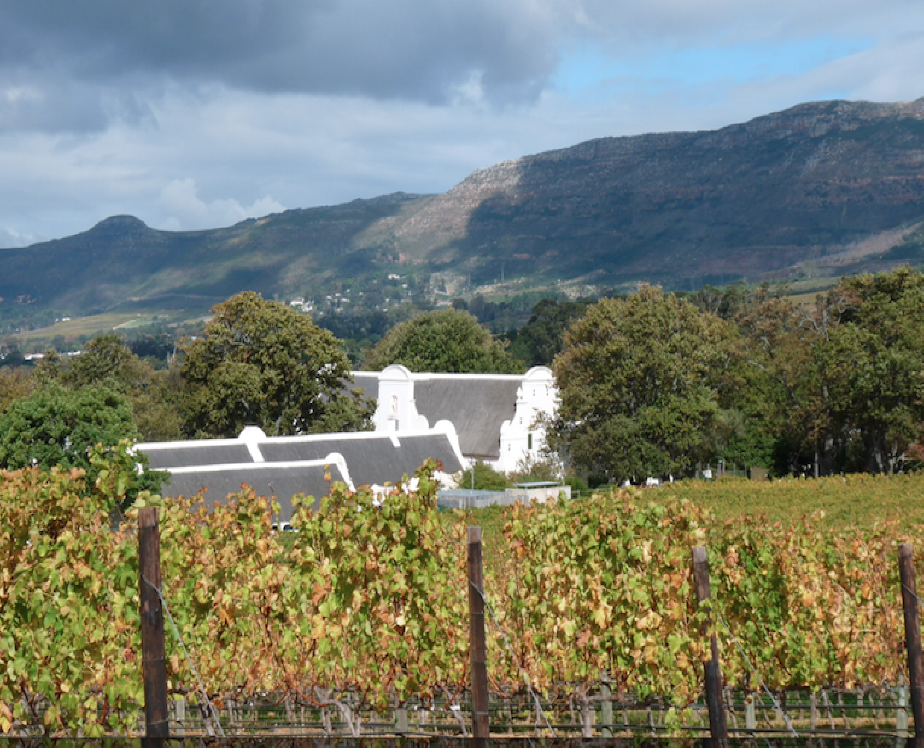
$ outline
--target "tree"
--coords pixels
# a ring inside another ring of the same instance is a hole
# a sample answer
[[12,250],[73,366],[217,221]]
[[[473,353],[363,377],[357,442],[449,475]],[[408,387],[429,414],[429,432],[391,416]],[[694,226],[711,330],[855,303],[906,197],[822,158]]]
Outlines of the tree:
[[22,367],[1,367],[0,372],[0,413],[4,412],[15,402],[31,393],[35,387],[29,371]]
[[16,340],[5,339],[0,342],[0,371],[7,367],[13,368],[23,366],[25,359],[19,345]]
[[822,345],[850,303],[847,299],[831,296],[819,296],[813,305],[796,305],[788,298],[770,295],[765,287],[761,289],[741,307],[736,319],[742,334],[742,358],[752,372],[748,413],[766,438],[771,438],[774,469],[777,473],[800,472],[810,467],[819,475],[823,470],[822,463],[830,467],[831,422],[828,396],[816,360],[818,346]]
[[49,352],[35,371],[38,382],[54,382],[72,390],[88,387],[104,388],[124,395],[132,406],[133,418],[141,438],[150,441],[176,440],[181,436],[180,401],[182,383],[177,366],[164,370],[155,370],[149,362],[140,359],[123,340],[113,334],[99,336],[90,341],[79,356],[64,360],[55,352]]
[[[475,461],[472,467],[463,471],[459,480],[459,488],[494,491],[503,491],[510,485],[506,475],[493,469],[490,465],[480,461]],[[471,473],[474,472],[474,481]]]
[[775,434],[777,471],[798,471],[814,468],[815,476],[837,470],[867,470],[888,473],[901,465],[902,457],[924,434],[924,331],[924,275],[902,268],[886,273],[845,278],[833,289],[818,296],[813,304],[796,305],[784,298],[774,298],[761,291],[738,315],[748,364],[763,374],[759,412],[764,425]]
[[924,276],[906,267],[878,275],[863,275],[842,279],[837,290],[842,296],[852,295],[854,301],[846,310],[840,324],[832,330],[815,354],[818,367],[828,395],[831,426],[843,451],[841,462],[846,469],[864,469],[874,472],[894,472],[912,444],[924,438]]
[[524,368],[522,363],[513,358],[471,314],[454,309],[446,309],[420,315],[393,328],[367,356],[364,369],[381,370],[392,364],[401,364],[414,371],[457,373],[521,373]]
[[347,390],[350,381],[349,362],[335,337],[281,303],[265,300],[255,292],[243,292],[214,307],[212,319],[205,325],[204,336],[184,345],[185,359],[182,368],[185,385],[182,407],[185,434],[196,437],[234,437],[247,425],[258,425],[271,435],[349,431],[370,428],[375,401],[362,398],[358,390]]
[[564,334],[569,326],[583,315],[592,301],[586,300],[560,302],[552,299],[543,299],[535,305],[528,323],[516,332],[511,349],[512,354],[524,360],[531,366],[550,365],[558,353],[562,350]]
[[[93,486],[100,475],[100,461],[92,459],[93,448],[101,444],[104,451],[124,451],[120,443],[136,438],[139,434],[133,422],[131,406],[123,395],[106,389],[91,387],[68,390],[52,383],[17,401],[0,417],[0,467],[7,470],[17,470],[35,465],[46,470],[56,467],[83,468],[86,472],[88,484]],[[127,495],[132,499],[143,489],[159,492],[163,474],[143,470],[137,477]],[[147,464],[142,454],[132,458],[143,467]]]
[[747,294],[744,287],[740,285],[733,285],[721,288],[716,288],[708,284],[692,293],[678,292],[678,297],[691,303],[702,311],[708,312],[726,320],[731,320],[740,312],[746,300]]
[[569,458],[579,469],[604,476],[611,481],[688,472],[697,461],[710,457],[708,436],[720,416],[719,394],[737,334],[729,324],[672,295],[665,295],[660,288],[643,285],[639,292],[623,299],[604,299],[589,308],[585,316],[573,324],[565,338],[565,348],[552,364],[562,400],[548,435],[550,446]]
[[560,460],[556,454],[550,452],[537,458],[530,457],[528,454],[519,461],[516,470],[508,474],[510,482],[514,484],[533,482],[559,481],[563,476],[563,469]]
[[105,334],[97,337],[88,342],[83,352],[78,356],[64,360],[60,356],[50,357],[39,365],[37,372],[40,378],[53,379],[72,389],[96,385],[107,382],[124,392],[129,389],[133,383],[144,376],[144,364],[116,334]]

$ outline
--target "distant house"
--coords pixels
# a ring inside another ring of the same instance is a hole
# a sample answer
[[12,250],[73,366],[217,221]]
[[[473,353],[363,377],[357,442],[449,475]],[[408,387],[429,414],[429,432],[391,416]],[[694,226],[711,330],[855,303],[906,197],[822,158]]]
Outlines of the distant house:
[[433,458],[442,463],[443,469],[437,476],[445,485],[453,485],[451,474],[462,470],[463,461],[454,429],[444,428],[392,435],[373,432],[341,433],[268,438],[258,427],[247,427],[237,438],[136,444],[134,448],[148,457],[151,468],[170,472],[170,480],[161,487],[164,496],[193,496],[206,487],[208,505],[240,491],[243,483],[249,486],[259,495],[276,498],[281,508],[276,521],[282,525],[290,521],[292,513],[291,498],[297,494],[315,497],[315,507],[321,498],[330,492],[325,472],[329,473],[331,480],[345,482],[351,489],[368,484],[379,494],[385,493],[384,483],[397,483],[406,475],[411,476],[426,460]]
[[367,395],[377,397],[378,405],[374,418],[376,433],[399,434],[431,428],[448,428],[449,423],[458,435],[460,449],[466,461],[480,460],[503,472],[515,471],[525,458],[537,460],[545,443],[545,430],[534,423],[539,415],[553,415],[557,406],[557,391],[551,370],[547,366],[535,367],[521,375],[414,373],[400,365],[392,365],[379,372],[352,371],[356,387],[363,389]]

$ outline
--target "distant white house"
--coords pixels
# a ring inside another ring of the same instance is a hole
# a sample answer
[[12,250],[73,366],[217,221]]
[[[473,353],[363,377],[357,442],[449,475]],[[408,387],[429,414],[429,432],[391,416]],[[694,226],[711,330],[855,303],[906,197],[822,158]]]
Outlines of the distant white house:
[[352,372],[356,385],[369,395],[377,397],[378,406],[373,419],[376,432],[394,433],[411,432],[440,427],[445,422],[451,423],[458,438],[462,454],[466,461],[480,460],[503,472],[514,471],[527,457],[534,461],[541,458],[540,450],[545,446],[545,430],[535,424],[539,415],[554,415],[557,407],[557,391],[551,370],[547,367],[535,367],[521,375],[415,373],[400,365],[392,365],[379,372]]

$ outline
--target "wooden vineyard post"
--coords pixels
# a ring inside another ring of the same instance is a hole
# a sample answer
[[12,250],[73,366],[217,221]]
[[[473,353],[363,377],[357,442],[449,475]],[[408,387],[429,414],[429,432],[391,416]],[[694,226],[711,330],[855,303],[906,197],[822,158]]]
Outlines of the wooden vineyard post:
[[406,708],[400,708],[395,710],[395,730],[398,735],[402,735],[409,732],[408,711]]
[[904,677],[900,672],[898,684],[895,690],[897,695],[896,731],[897,735],[895,743],[896,748],[904,748],[909,736],[908,728],[909,724],[907,708],[908,704],[908,688],[904,683]]
[[916,588],[914,563],[912,546],[906,542],[899,546],[899,566],[903,606],[906,645],[908,653],[908,662],[911,702],[914,721],[914,748],[924,748],[924,671],[922,671],[922,650],[920,621]]
[[467,527],[470,630],[470,650],[473,739],[472,746],[482,746],[489,737],[488,690],[486,659],[486,644],[484,618],[482,542],[481,528],[477,526]]
[[[714,746],[723,746],[728,744],[728,736],[722,692],[722,677],[718,654],[717,638],[714,632],[710,636],[711,658],[703,663],[706,696],[712,740]],[[693,574],[698,604],[711,599],[709,571],[705,546],[698,546],[693,549]],[[710,615],[704,624],[703,634],[707,633],[712,619]]]
[[140,599],[145,727],[144,748],[161,748],[164,739],[169,737],[167,702],[164,618],[159,592],[162,582],[160,564],[160,542],[156,508],[148,507],[139,510],[138,528],[140,584]]
[[600,672],[601,687],[600,685],[601,707],[601,722],[604,726],[601,731],[602,738],[612,738],[613,713],[612,692],[609,684],[610,682],[608,671],[605,669]]

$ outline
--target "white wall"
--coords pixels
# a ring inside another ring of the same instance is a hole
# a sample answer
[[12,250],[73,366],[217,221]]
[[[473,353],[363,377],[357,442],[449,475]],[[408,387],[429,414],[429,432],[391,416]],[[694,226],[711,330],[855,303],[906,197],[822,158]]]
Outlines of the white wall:
[[545,430],[534,425],[536,418],[543,414],[553,415],[557,407],[557,392],[551,370],[547,367],[534,367],[528,371],[517,394],[516,412],[513,419],[502,424],[500,434],[500,458],[491,466],[504,473],[515,471],[526,457],[533,461],[540,459],[540,450],[545,446]]
[[426,418],[418,413],[414,397],[414,375],[403,365],[391,365],[380,373],[377,398],[378,404],[373,420],[376,431],[389,433],[409,431],[419,431],[428,429],[429,425]]
[[[557,407],[557,391],[551,370],[547,367],[533,367],[524,375],[518,392],[514,419],[502,422],[499,434],[500,454],[498,459],[489,463],[495,469],[504,472],[515,471],[526,456],[535,461],[540,459],[540,452],[545,444],[545,430],[534,426],[535,419],[542,414],[554,414]],[[377,409],[373,419],[376,432],[393,433],[431,429],[426,417],[418,413],[414,396],[414,383],[418,381],[436,378],[442,375],[429,373],[413,373],[401,365],[390,365],[378,375]],[[494,375],[464,375],[454,374],[453,377],[468,376],[475,378]],[[472,455],[463,455],[470,462]],[[478,407],[477,401],[471,406]]]

